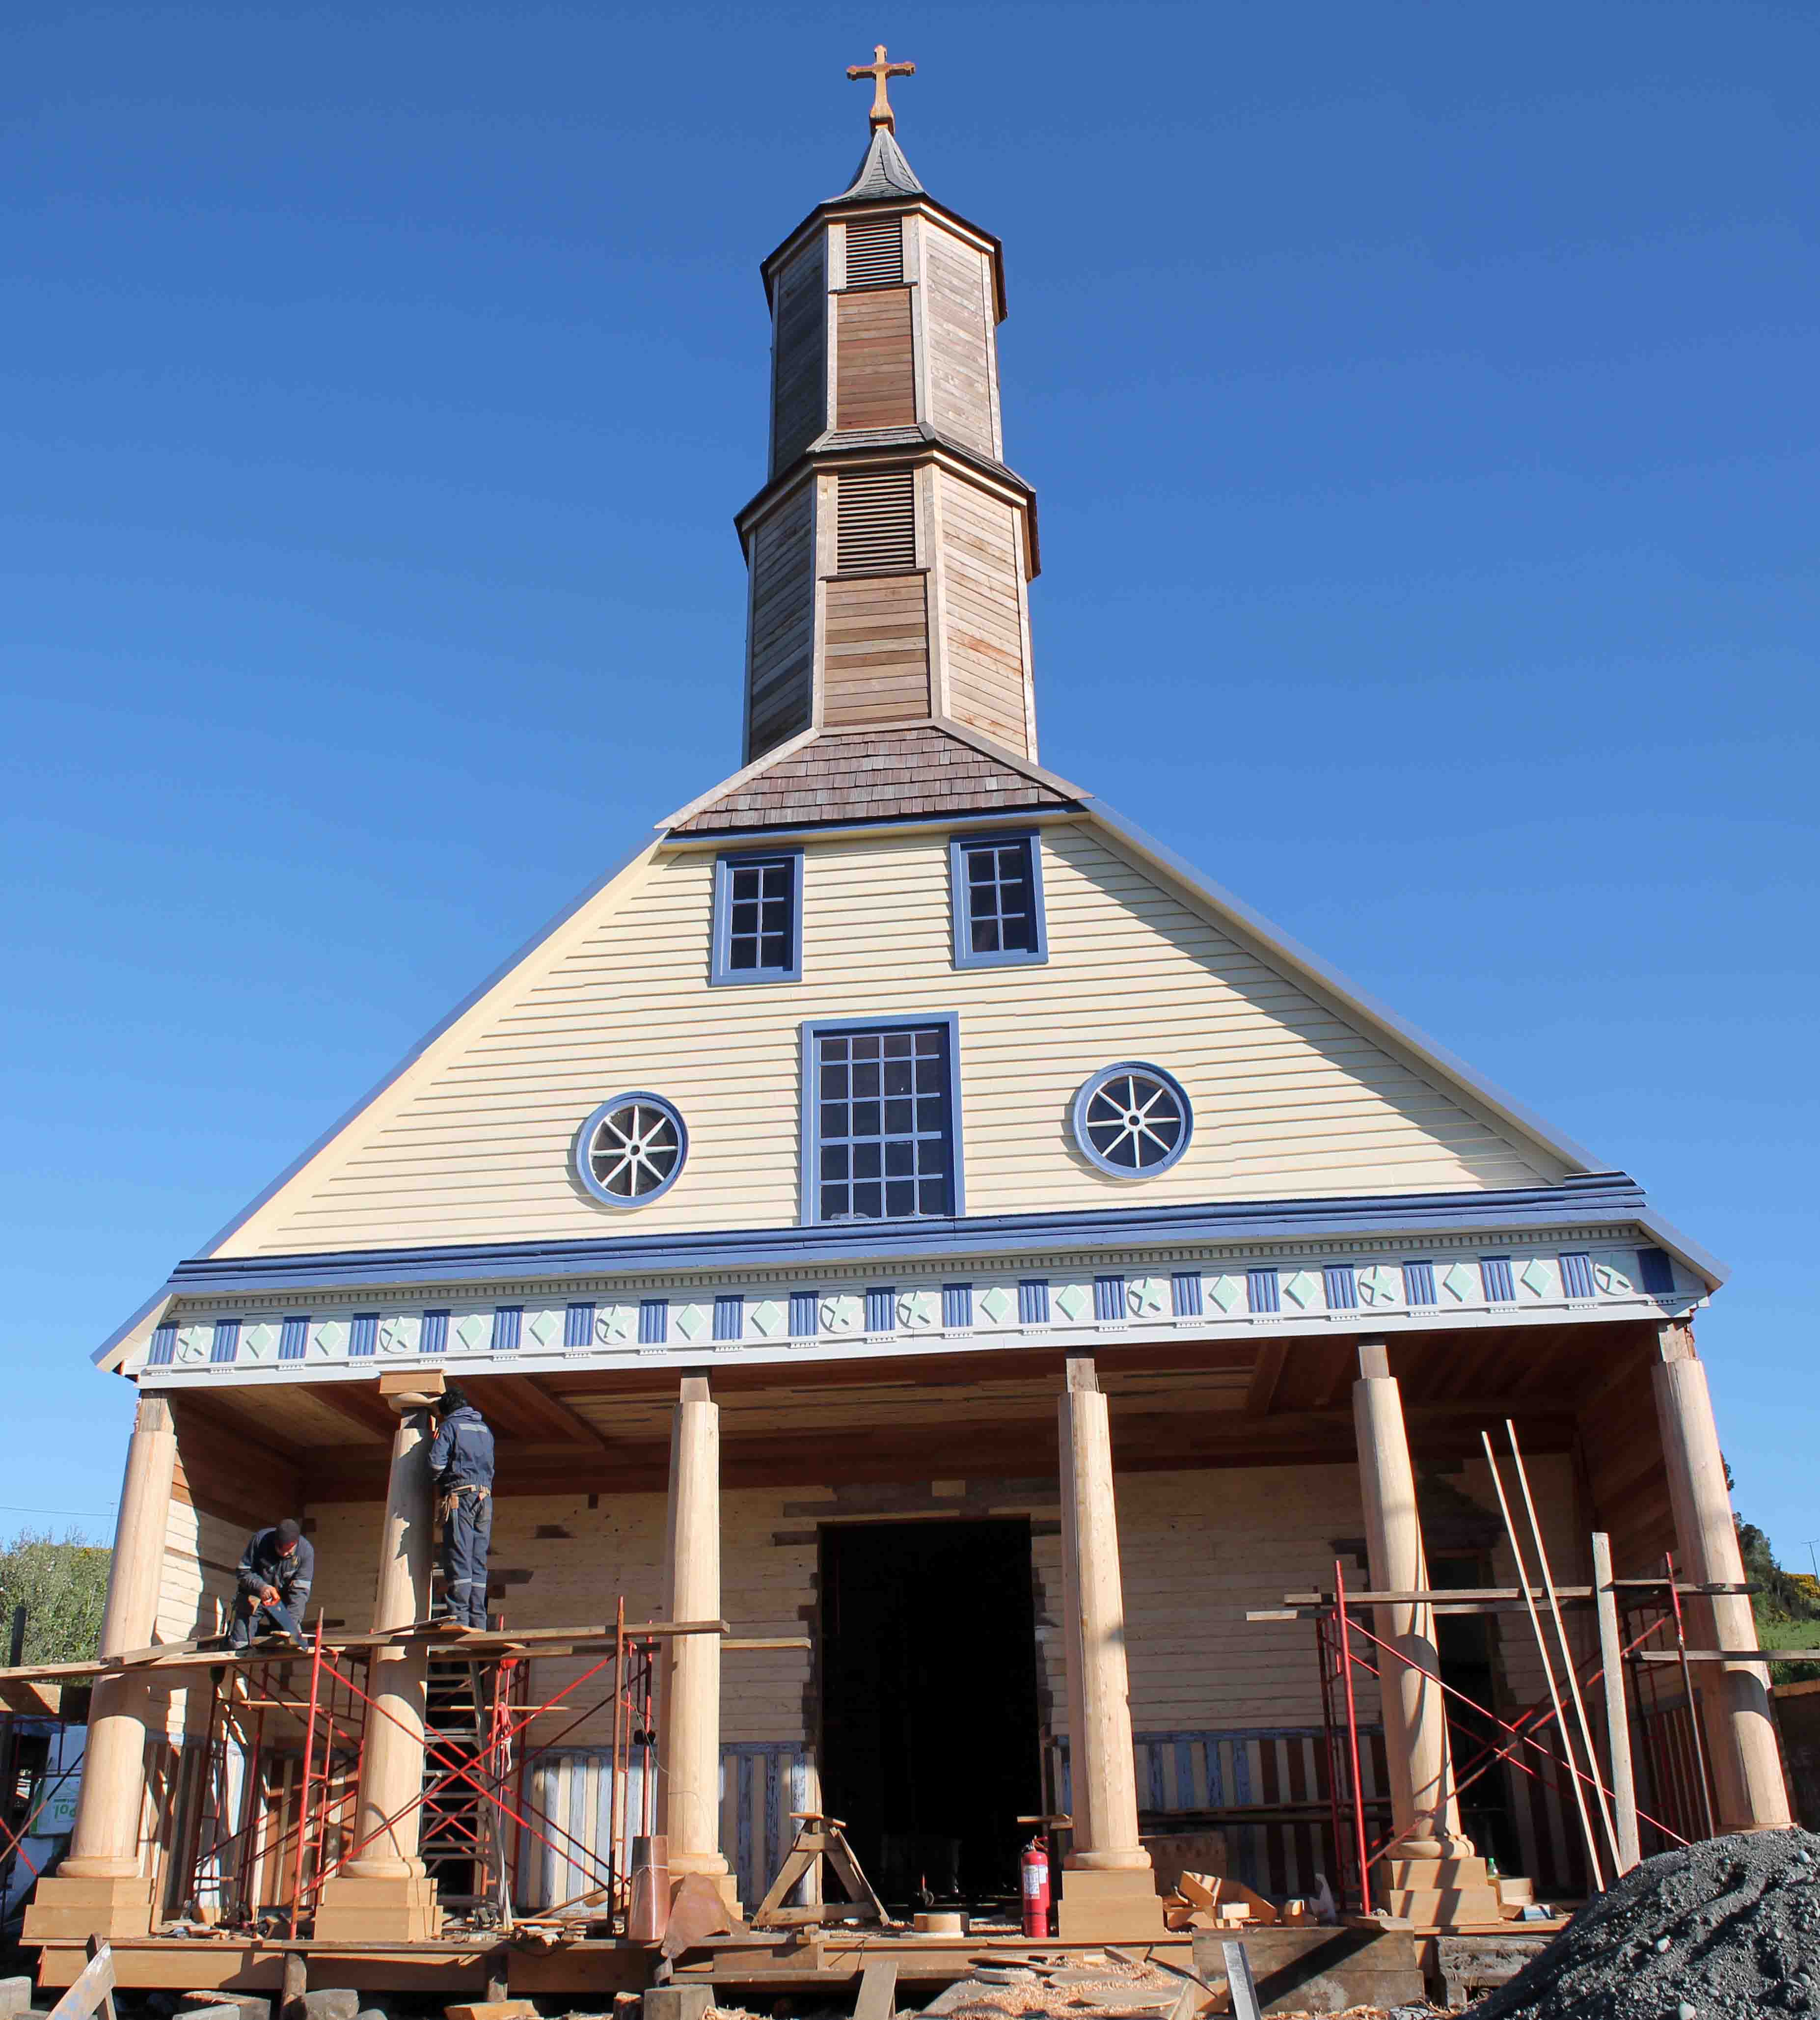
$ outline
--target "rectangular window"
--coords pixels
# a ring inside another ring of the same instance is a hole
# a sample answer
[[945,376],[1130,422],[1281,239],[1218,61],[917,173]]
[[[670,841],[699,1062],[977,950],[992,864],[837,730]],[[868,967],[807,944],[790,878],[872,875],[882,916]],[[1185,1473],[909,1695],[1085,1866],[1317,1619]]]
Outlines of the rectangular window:
[[846,224],[846,284],[850,288],[902,284],[904,278],[903,220],[899,215],[881,220],[852,220]]
[[[916,564],[914,471],[906,470],[873,474],[842,472],[837,479],[837,570],[841,574],[881,572],[901,573],[914,569]],[[907,367],[909,332],[906,316],[904,362]]]
[[1437,1302],[1433,1262],[1424,1260],[1407,1262],[1402,1266],[1405,1303],[1411,1306],[1433,1306]]
[[960,968],[1044,962],[1047,957],[1040,845],[1034,833],[953,839],[950,843],[950,888],[954,965]]
[[954,1020],[869,1027],[844,1025],[804,1026],[805,1219],[820,1223],[952,1216],[961,1212],[957,1106],[954,1098]]
[[802,857],[801,850],[769,855],[745,854],[721,856],[716,862],[710,982],[716,985],[801,980],[800,941]]

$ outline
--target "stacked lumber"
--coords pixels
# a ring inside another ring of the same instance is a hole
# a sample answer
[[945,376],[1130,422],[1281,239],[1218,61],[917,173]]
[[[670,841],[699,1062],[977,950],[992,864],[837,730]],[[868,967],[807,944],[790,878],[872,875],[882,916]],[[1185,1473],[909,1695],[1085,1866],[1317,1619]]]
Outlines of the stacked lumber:
[[1165,1924],[1169,1931],[1224,1930],[1310,1923],[1316,1918],[1306,1901],[1292,1898],[1280,1908],[1241,1882],[1223,1876],[1184,1871],[1179,1878],[1175,1891],[1163,1900]]

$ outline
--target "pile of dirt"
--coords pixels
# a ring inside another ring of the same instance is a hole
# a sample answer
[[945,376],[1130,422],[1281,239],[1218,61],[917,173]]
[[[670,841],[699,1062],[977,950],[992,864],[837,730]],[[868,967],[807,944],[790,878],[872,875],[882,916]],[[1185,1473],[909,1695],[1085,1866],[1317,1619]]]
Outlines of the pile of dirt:
[[1800,1829],[1724,1837],[1647,1860],[1586,1907],[1515,1979],[1471,2010],[1471,2020],[1727,2020],[1820,2011],[1820,1837]]

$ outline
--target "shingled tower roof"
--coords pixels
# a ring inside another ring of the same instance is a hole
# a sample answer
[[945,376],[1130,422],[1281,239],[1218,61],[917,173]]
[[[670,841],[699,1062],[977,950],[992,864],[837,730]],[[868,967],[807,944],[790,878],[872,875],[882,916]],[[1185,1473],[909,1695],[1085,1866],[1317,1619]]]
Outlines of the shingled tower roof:
[[831,204],[921,195],[926,194],[891,130],[881,126],[874,131],[851,186],[838,196],[828,200]]

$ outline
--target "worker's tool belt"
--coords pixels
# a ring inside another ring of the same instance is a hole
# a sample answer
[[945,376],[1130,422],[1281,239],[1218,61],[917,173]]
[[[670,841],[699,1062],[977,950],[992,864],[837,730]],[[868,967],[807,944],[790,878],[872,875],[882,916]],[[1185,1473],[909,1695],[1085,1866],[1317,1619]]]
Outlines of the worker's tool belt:
[[453,1513],[458,1499],[463,1495],[474,1495],[484,1499],[491,1497],[492,1488],[478,1483],[463,1483],[450,1489],[440,1498],[438,1510],[439,1518],[446,1521]]

